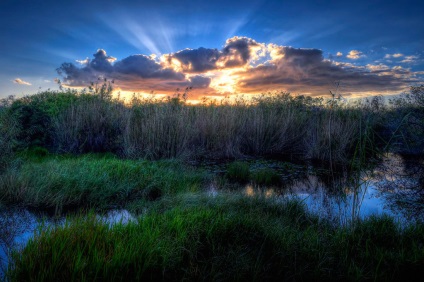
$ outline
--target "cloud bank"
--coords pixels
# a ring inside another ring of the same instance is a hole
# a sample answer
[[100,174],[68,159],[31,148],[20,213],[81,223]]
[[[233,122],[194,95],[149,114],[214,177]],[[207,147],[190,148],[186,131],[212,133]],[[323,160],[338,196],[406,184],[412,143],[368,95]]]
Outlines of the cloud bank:
[[[121,60],[108,55],[105,50],[100,49],[94,54],[92,59],[77,61],[80,66],[70,63],[64,63],[57,69],[59,74],[63,76],[63,82],[70,86],[87,86],[101,78],[113,79],[118,89],[135,92],[152,92],[166,94],[174,93],[176,88],[193,87],[191,100],[202,96],[253,93],[261,93],[271,91],[287,91],[298,94],[321,95],[326,95],[335,81],[340,81],[345,88],[345,95],[360,95],[366,93],[372,93],[379,94],[399,92],[418,80],[417,76],[418,72],[399,66],[390,67],[381,63],[375,64],[359,65],[336,60],[343,60],[342,53],[338,52],[336,56],[325,60],[322,50],[310,48],[297,48],[272,44],[259,43],[249,37],[237,37],[228,38],[221,49],[204,48],[186,49],[174,53],[164,54],[160,56],[149,56],[141,54],[131,55]],[[356,60],[365,56],[361,51],[352,50],[346,55],[347,59]],[[401,58],[404,54],[392,54],[391,58]],[[404,56],[405,59],[417,59]]]

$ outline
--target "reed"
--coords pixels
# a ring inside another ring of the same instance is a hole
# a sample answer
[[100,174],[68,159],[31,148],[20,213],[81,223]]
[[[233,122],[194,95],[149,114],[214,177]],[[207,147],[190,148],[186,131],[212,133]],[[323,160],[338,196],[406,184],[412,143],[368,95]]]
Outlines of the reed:
[[351,160],[361,130],[368,111],[344,106],[329,108],[322,104],[322,99],[300,96],[296,97],[286,93],[267,95],[251,100],[239,99],[232,103],[227,102],[192,105],[180,100],[133,99],[129,105],[113,99],[84,93],[41,93],[15,101],[8,111],[18,125],[19,133],[15,140],[21,150],[33,146],[43,146],[56,153],[66,153],[111,152],[126,158],[145,158],[152,159],[175,158],[187,159],[198,158],[242,158],[248,156],[287,156],[297,159],[315,159],[339,163]]

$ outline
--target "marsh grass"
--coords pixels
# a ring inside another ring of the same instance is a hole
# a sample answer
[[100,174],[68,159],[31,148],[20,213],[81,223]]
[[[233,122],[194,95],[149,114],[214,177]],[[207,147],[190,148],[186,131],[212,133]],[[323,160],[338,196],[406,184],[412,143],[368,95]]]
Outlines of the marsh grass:
[[[324,106],[322,98],[313,98],[282,93],[262,96],[252,100],[240,98],[233,103],[226,101],[205,103],[197,105],[191,105],[182,100],[162,100],[134,98],[129,105],[113,99],[91,94],[68,91],[61,93],[45,92],[15,100],[5,108],[5,115],[16,121],[18,134],[14,137],[15,149],[24,149],[34,146],[43,146],[53,153],[68,153],[77,154],[93,152],[110,152],[126,158],[140,158],[155,159],[178,158],[186,159],[191,158],[238,159],[248,156],[289,156],[293,159],[315,159],[340,163],[350,161],[356,144],[360,141],[360,132],[365,123],[361,122],[373,113],[364,107],[335,106],[331,108]],[[5,124],[3,130],[15,127]],[[369,124],[373,129],[375,124]]]
[[0,200],[5,203],[19,203],[28,207],[60,210],[70,208],[90,208],[105,209],[122,206],[136,199],[155,200],[166,195],[173,195],[183,191],[197,192],[201,189],[208,176],[201,171],[187,168],[178,161],[146,161],[124,160],[108,155],[86,155],[77,157],[67,156],[51,156],[40,159],[31,152],[20,166],[8,169],[0,178]]
[[354,227],[335,227],[307,213],[302,205],[295,201],[278,202],[257,198],[246,198],[227,195],[213,199],[191,194],[162,202],[162,209],[153,209],[135,222],[110,226],[93,216],[70,218],[65,225],[55,228],[41,229],[21,252],[15,252],[8,273],[9,281],[38,280],[88,280],[92,281],[151,280],[282,280],[394,280],[418,277],[423,274],[424,256],[422,245],[424,241],[424,226],[415,226],[401,230],[390,218],[372,218],[360,222]]

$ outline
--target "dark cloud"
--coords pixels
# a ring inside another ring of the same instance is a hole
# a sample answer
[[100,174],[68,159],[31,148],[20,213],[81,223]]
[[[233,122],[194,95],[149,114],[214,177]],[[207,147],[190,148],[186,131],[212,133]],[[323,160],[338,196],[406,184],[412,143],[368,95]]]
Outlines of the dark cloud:
[[113,63],[116,59],[116,58],[109,56],[107,56],[106,51],[102,49],[100,49],[93,55],[94,59],[90,61],[88,61],[88,65],[95,70],[103,72],[112,72],[113,70],[112,61]]
[[[315,49],[301,49],[290,47],[273,45],[269,47],[272,58],[265,64],[237,73],[241,78],[238,82],[237,86],[239,91],[244,92],[252,92],[263,91],[266,85],[269,90],[282,89],[298,93],[309,93],[317,95],[326,95],[335,81],[341,81],[344,86],[351,92],[366,92],[379,91],[383,93],[388,90],[393,91],[402,91],[406,86],[414,81],[413,74],[406,69],[401,68],[383,69],[379,66],[366,68],[346,63],[339,63],[324,59],[321,50]],[[380,68],[377,72],[376,68]]]
[[280,60],[280,63],[289,64],[293,66],[299,66],[303,68],[310,66],[314,66],[323,62],[323,54],[322,50],[316,49],[306,49],[296,48],[283,46],[277,49],[279,50],[276,54],[283,56],[284,60]]
[[64,63],[57,69],[58,73],[64,77],[63,82],[68,85],[73,86],[80,86],[84,87],[89,85],[100,77],[115,80],[117,86],[124,90],[138,91],[145,90],[159,90],[172,89],[176,83],[187,85],[191,82],[186,79],[184,74],[168,68],[165,68],[149,56],[141,55],[133,55],[118,61],[113,57],[108,56],[104,50],[98,50],[94,55],[94,59],[86,61],[85,66],[80,68],[71,63]]
[[216,49],[207,49],[202,47],[197,49],[188,49],[177,52],[174,54],[167,56],[168,63],[171,64],[173,58],[177,59],[181,63],[183,71],[190,72],[200,73],[215,69],[216,69],[216,64],[221,55],[221,53]]
[[104,75],[100,72],[97,72],[88,65],[87,67],[79,68],[72,63],[63,63],[57,70],[59,75],[63,76],[63,82],[71,86],[87,86],[92,82],[96,81],[99,76]]
[[160,78],[165,79],[184,80],[184,74],[175,71],[171,69],[164,68],[154,60],[148,56],[142,55],[132,55],[120,61],[117,61],[114,66],[114,71],[119,74],[129,74],[143,78]]
[[221,58],[224,62],[224,66],[228,68],[229,67],[233,67],[242,66],[246,64],[251,58],[253,50],[252,51],[253,47],[261,47],[258,43],[252,39],[245,37],[234,37],[227,40],[225,46],[222,51],[222,55]]
[[211,78],[198,75],[194,76],[189,79],[193,88],[205,88],[209,87],[209,86],[211,82]]
[[265,47],[252,39],[245,37],[234,37],[227,40],[225,45],[222,50],[213,49],[209,49],[201,47],[196,49],[187,49],[171,54],[165,56],[166,60],[169,65],[173,65],[173,60],[177,60],[181,65],[182,71],[190,73],[203,73],[208,71],[229,68],[238,67],[246,65],[258,49]]

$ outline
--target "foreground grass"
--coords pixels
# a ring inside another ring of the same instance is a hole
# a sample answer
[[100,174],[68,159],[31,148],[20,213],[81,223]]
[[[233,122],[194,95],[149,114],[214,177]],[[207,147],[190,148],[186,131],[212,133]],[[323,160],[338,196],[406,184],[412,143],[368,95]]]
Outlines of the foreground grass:
[[31,157],[24,160],[20,166],[11,168],[0,176],[0,202],[7,203],[18,203],[28,207],[48,209],[53,208],[59,211],[63,209],[74,207],[104,209],[120,207],[133,200],[155,200],[167,195],[172,195],[182,192],[195,192],[200,190],[207,176],[205,173],[185,167],[180,162],[173,160],[162,161],[128,160],[118,159],[112,156],[85,155],[77,157],[45,156],[38,158]]
[[12,281],[79,280],[96,281],[140,280],[282,280],[315,280],[319,279],[342,280],[393,280],[406,279],[424,274],[424,226],[416,226],[401,231],[392,220],[387,218],[374,218],[358,223],[353,227],[333,227],[308,214],[299,202],[274,202],[261,199],[248,199],[240,197],[228,196],[212,198],[192,195],[173,199],[170,207],[161,212],[157,209],[133,222],[111,226],[98,220],[95,216],[79,217],[68,220],[64,226],[40,230],[21,252],[14,253],[7,277]]

